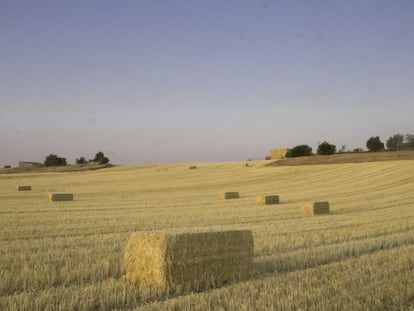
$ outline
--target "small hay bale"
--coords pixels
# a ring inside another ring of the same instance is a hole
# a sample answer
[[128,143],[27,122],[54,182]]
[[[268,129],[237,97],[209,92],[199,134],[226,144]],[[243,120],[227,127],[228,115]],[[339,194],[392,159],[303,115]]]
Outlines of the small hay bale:
[[194,165],[193,165],[189,167],[190,170],[195,169],[198,167]]
[[266,196],[258,196],[256,199],[257,204],[262,205],[268,205],[279,204],[279,196],[277,195],[268,195]]
[[329,212],[329,202],[325,201],[321,202],[319,202],[307,203],[302,206],[301,211],[302,214],[307,216],[311,216],[319,214],[328,214]]
[[224,200],[231,199],[236,199],[240,198],[239,192],[223,192],[219,194],[219,198]]
[[49,201],[73,201],[74,195],[70,193],[49,193],[48,195]]
[[18,191],[31,191],[32,189],[32,187],[27,185],[23,186],[18,186]]
[[253,236],[250,230],[234,230],[232,231],[213,231],[176,233],[172,232],[134,233],[126,245],[125,256],[126,279],[136,285],[144,285],[170,292],[179,292],[204,289],[219,286],[225,283],[243,280],[247,279],[251,274],[253,265]]

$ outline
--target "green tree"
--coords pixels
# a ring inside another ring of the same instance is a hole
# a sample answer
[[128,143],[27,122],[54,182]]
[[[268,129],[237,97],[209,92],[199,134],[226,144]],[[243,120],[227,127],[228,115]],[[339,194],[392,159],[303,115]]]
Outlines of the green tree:
[[322,155],[331,155],[335,153],[336,153],[336,146],[328,143],[328,142],[325,141],[318,145],[318,147],[317,154]]
[[367,140],[366,145],[369,151],[373,151],[374,152],[384,150],[384,143],[382,142],[381,141],[379,136],[375,136],[377,137],[371,137]]
[[389,138],[386,143],[387,149],[392,150],[401,150],[403,147],[404,140],[404,136],[401,134],[394,134],[393,136],[389,137]]
[[62,166],[67,165],[66,159],[62,157],[57,156],[56,154],[50,154],[45,158],[44,165],[47,166]]
[[92,161],[100,164],[105,164],[109,163],[109,158],[106,157],[102,151],[101,151],[96,154],[94,159],[90,161]]
[[409,149],[414,150],[414,135],[412,134],[406,134],[405,138],[404,147],[405,149]]
[[293,157],[308,156],[312,155],[312,149],[310,146],[306,145],[298,145],[291,149],[290,148],[286,154],[286,157]]
[[83,157],[78,158],[76,160],[76,164],[85,164],[89,162]]

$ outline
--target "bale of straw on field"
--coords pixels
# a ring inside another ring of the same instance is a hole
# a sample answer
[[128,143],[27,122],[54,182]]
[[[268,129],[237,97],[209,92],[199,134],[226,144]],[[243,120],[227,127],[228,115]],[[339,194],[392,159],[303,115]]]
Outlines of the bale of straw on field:
[[256,199],[257,204],[262,205],[266,205],[279,204],[279,196],[277,195],[267,195],[265,196],[257,196]]
[[193,165],[188,168],[190,169],[196,169],[197,167],[198,166]]
[[229,199],[236,199],[240,198],[239,192],[223,192],[219,194],[220,199],[226,200]]
[[18,191],[31,191],[32,189],[32,187],[28,185],[24,185],[26,186],[18,186]]
[[176,233],[172,232],[136,233],[132,235],[126,246],[125,257],[126,279],[133,284],[151,286],[169,292],[176,292],[205,289],[215,287],[227,283],[246,279],[251,275],[253,262],[253,236],[250,230],[234,230],[232,231],[213,231]]
[[48,195],[49,201],[73,201],[74,195],[70,193],[49,193]]
[[318,202],[308,203],[304,204],[301,209],[302,214],[306,215],[307,216],[311,216],[319,214],[325,214],[329,213],[329,202],[325,201],[321,201],[323,202]]

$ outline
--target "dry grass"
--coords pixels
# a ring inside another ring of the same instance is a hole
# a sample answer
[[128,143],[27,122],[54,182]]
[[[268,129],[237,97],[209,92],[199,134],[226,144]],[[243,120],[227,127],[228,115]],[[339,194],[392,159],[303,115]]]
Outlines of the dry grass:
[[219,286],[225,283],[246,279],[251,275],[253,262],[253,236],[251,231],[245,230],[211,231],[206,230],[198,231],[191,230],[183,233],[176,233],[172,231],[153,233],[136,233],[132,235],[126,247],[125,255],[126,279],[137,285],[145,285],[157,287],[162,291],[173,292],[184,292],[192,290],[197,290]]
[[315,155],[303,157],[291,158],[287,158],[272,162],[267,165],[271,166],[287,166],[310,165],[340,164],[347,163],[358,163],[373,162],[384,161],[407,160],[414,160],[414,151],[406,150],[408,151],[395,151],[373,152],[347,153],[340,153],[333,155]]
[[[305,166],[265,167],[266,161],[254,161],[248,170],[240,163],[196,163],[201,169],[190,171],[189,164],[123,166],[85,172],[1,174],[0,182],[0,310],[38,311],[67,310],[323,310],[411,310],[414,293],[414,261],[414,160]],[[125,247],[133,232],[211,226],[232,230],[244,229],[252,231],[254,239],[253,276],[248,280],[182,296],[168,295],[148,286],[134,286],[125,281],[126,270],[124,265]],[[315,202],[322,198],[331,204],[330,215],[325,217],[303,217],[297,211],[302,202]],[[275,193],[283,197],[283,208],[262,208],[255,203],[256,195]],[[53,204],[44,199],[46,193],[72,191],[77,200]],[[215,199],[222,189],[237,189],[243,196],[231,203]],[[22,194],[16,191],[16,185],[32,185],[33,191]]]
[[34,173],[57,172],[80,172],[84,171],[97,170],[113,167],[113,165],[109,164],[91,164],[87,163],[89,164],[71,165],[60,166],[56,166],[44,167],[46,166],[38,167],[19,167],[4,169],[6,168],[0,168],[0,174],[5,174],[26,173],[31,173],[36,172]]

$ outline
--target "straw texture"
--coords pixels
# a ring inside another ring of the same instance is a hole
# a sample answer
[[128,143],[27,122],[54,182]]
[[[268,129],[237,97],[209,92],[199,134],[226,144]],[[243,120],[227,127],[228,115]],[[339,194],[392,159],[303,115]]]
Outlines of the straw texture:
[[268,195],[266,196],[257,196],[256,200],[257,204],[262,205],[268,205],[279,204],[279,196],[277,195]]
[[137,285],[144,284],[156,287],[169,292],[195,290],[199,290],[219,286],[227,282],[243,280],[250,276],[253,263],[253,236],[250,230],[237,230],[235,231],[221,231],[191,232],[175,234],[171,233],[136,233],[132,235],[126,247],[125,256],[126,277],[128,281]]
[[330,209],[329,211],[330,207],[329,202],[325,201],[321,202],[319,202],[307,203],[302,206],[301,210],[302,214],[307,216],[311,216],[319,214],[325,214],[329,213]]
[[74,195],[70,193],[49,193],[48,195],[49,201],[73,201]]
[[23,186],[18,186],[18,191],[31,191],[32,189],[32,187],[27,185]]
[[219,198],[224,200],[231,199],[236,199],[240,198],[239,192],[223,192],[219,194]]

